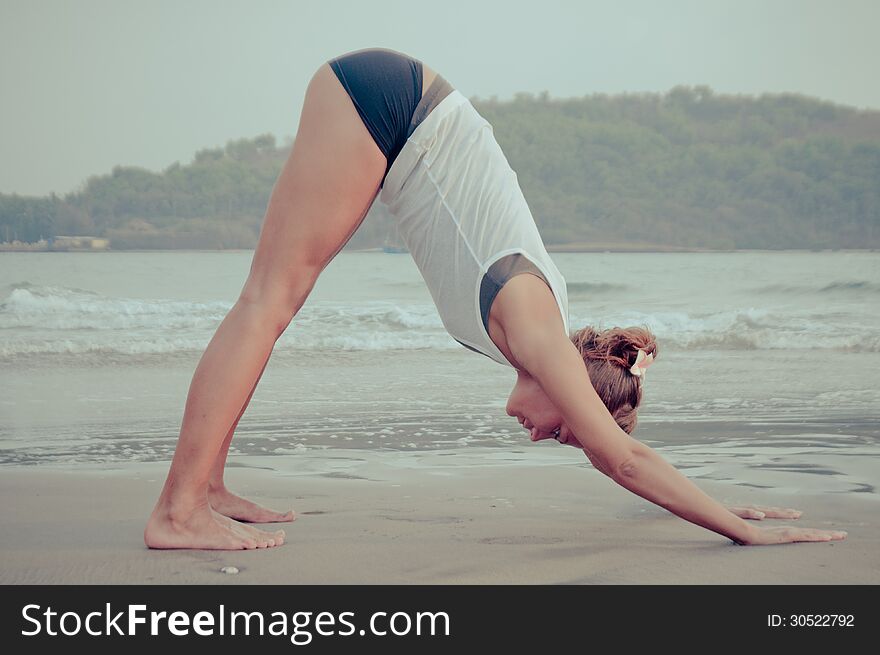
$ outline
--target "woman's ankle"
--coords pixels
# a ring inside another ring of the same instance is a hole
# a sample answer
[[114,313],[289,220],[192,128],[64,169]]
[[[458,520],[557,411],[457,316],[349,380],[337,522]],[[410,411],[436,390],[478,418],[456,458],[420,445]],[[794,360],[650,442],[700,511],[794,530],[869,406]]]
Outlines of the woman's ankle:
[[174,522],[185,521],[195,513],[199,511],[210,507],[206,491],[182,491],[178,490],[174,493],[162,494],[159,499],[153,513],[160,515]]

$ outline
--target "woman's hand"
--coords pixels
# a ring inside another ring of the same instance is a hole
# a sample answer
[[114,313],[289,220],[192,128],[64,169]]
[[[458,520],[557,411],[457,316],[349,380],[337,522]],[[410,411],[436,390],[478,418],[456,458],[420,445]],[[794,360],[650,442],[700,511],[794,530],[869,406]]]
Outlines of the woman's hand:
[[[734,540],[740,545],[768,545],[801,542],[825,542],[845,539],[847,535],[846,531],[826,530],[784,526],[763,528],[753,525],[745,538]],[[803,514],[800,510],[773,506],[751,505],[724,506],[731,513],[743,519],[761,520],[766,519],[797,519]],[[562,425],[559,436],[536,429],[531,430],[531,441],[541,441],[547,439],[554,439],[558,442],[576,447],[583,451],[598,469],[598,461],[587,452],[567,427]]]
[[798,510],[787,508],[747,505],[749,506],[727,506],[728,510],[741,518],[759,520],[766,518],[796,519],[800,517],[802,512]]
[[[848,532],[784,526],[763,528],[754,526],[746,540],[736,542],[742,545],[768,545],[801,542],[818,542],[842,540],[846,538]],[[727,510],[740,518],[757,520],[768,519],[797,519],[803,514],[800,510],[773,506],[751,505],[738,505],[736,506],[725,506]],[[583,450],[582,446],[564,424],[557,439],[553,433],[546,433],[536,430],[532,434],[532,441],[540,441],[546,439],[554,439],[560,443],[570,445]],[[585,452],[595,466],[597,462]]]
[[846,539],[847,531],[825,530],[784,526],[780,527],[761,528],[754,526],[747,540],[738,543],[742,545],[771,545],[798,542],[820,542]]
[[[768,545],[798,542],[817,542],[839,540],[846,539],[847,531],[826,530],[785,526],[764,528],[754,527],[749,538],[740,545]],[[766,518],[798,519],[803,512],[796,509],[750,505],[748,506],[727,506],[728,510],[741,518],[760,520]]]

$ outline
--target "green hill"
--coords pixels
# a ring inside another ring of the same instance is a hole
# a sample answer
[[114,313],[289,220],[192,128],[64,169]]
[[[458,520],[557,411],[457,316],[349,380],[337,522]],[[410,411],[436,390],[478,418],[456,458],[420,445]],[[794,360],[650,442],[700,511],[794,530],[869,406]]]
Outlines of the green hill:
[[[520,182],[547,246],[587,247],[591,244],[654,244],[659,248],[872,248],[880,246],[880,112],[855,109],[795,94],[748,96],[716,95],[706,86],[676,87],[666,94],[599,95],[562,99],[518,93],[512,101],[470,99],[490,123]],[[56,234],[87,234],[111,238],[112,248],[250,248],[255,245],[267,201],[290,146],[278,146],[273,135],[231,141],[223,148],[200,150],[189,165],[173,164],[160,173],[134,167],[115,167],[109,175],[90,177],[76,193],[38,198],[0,194],[0,240],[33,241]],[[374,210],[346,247],[361,248],[381,246],[390,229],[390,217]]]

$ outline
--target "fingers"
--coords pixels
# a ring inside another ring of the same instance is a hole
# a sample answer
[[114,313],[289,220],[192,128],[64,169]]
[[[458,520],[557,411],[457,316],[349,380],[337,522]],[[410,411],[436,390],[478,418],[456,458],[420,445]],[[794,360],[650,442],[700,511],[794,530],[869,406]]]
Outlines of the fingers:
[[754,508],[763,512],[766,518],[796,519],[801,516],[802,512],[798,510],[790,508],[770,507],[759,506]]
[[801,516],[802,512],[796,509],[766,506],[746,505],[748,506],[731,506],[727,508],[741,518],[759,520],[765,518],[792,519],[797,519]]
[[755,508],[736,506],[729,506],[727,509],[736,515],[742,518],[747,519],[759,520],[765,518],[765,513]]
[[813,529],[792,529],[793,537],[790,541],[808,541],[812,542],[821,541],[829,541],[846,539],[847,531],[832,531]]
[[775,527],[762,530],[760,539],[755,543],[762,544],[781,544],[799,542],[823,542],[841,540],[847,538],[847,531],[824,530],[818,529],[787,527]]

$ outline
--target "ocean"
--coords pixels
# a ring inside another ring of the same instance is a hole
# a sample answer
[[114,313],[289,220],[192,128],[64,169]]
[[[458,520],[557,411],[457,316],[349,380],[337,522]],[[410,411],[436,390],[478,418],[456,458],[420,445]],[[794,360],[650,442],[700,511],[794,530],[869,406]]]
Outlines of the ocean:
[[[571,328],[646,325],[657,335],[660,354],[648,373],[636,437],[655,448],[689,475],[758,486],[875,495],[880,484],[880,253],[865,251],[745,251],[709,253],[552,253],[568,284]],[[171,459],[190,381],[205,346],[244,286],[254,251],[166,251],[152,252],[0,253],[0,464],[70,466]],[[231,462],[251,456],[342,454],[368,449],[405,453],[494,458],[514,464],[556,444],[530,444],[527,432],[505,413],[506,398],[515,381],[514,370],[464,348],[446,333],[417,267],[407,253],[341,252],[323,272],[306,303],[279,341],[233,441]]]

